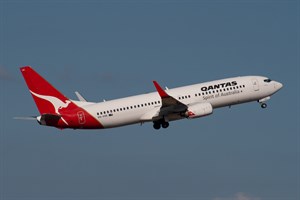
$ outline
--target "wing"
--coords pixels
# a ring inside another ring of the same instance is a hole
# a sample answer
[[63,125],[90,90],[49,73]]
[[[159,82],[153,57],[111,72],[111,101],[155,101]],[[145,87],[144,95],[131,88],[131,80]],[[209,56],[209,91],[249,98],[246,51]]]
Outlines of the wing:
[[173,97],[167,94],[156,81],[153,81],[155,87],[161,98],[162,104],[159,113],[157,117],[159,118],[163,118],[164,117],[172,114],[176,114],[180,115],[180,113],[182,113],[186,111],[188,107],[184,104]]
[[156,81],[153,81],[154,85],[162,100],[162,108],[170,106],[178,105],[185,106],[187,106],[176,99],[166,93]]

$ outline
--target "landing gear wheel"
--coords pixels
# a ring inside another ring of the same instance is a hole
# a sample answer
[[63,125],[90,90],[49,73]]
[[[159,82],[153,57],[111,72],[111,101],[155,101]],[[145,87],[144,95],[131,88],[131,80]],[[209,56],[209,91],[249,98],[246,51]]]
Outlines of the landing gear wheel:
[[162,124],[162,128],[168,128],[169,127],[169,123],[167,122],[163,122]]
[[161,124],[159,123],[154,123],[153,126],[154,129],[159,130],[161,128]]
[[267,109],[267,104],[266,103],[262,103],[261,106],[261,108],[265,109],[266,107]]

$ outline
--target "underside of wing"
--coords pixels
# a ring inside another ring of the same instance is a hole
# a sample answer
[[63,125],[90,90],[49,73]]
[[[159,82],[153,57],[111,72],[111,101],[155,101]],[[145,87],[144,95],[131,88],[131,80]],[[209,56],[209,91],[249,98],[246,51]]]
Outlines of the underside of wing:
[[182,114],[186,112],[188,107],[186,106],[188,105],[184,104],[173,97],[166,93],[156,81],[153,81],[155,87],[161,98],[162,104],[157,116],[154,117],[154,121],[155,120],[168,117],[169,116],[173,116],[173,117],[177,115],[179,117],[177,118],[182,118]]

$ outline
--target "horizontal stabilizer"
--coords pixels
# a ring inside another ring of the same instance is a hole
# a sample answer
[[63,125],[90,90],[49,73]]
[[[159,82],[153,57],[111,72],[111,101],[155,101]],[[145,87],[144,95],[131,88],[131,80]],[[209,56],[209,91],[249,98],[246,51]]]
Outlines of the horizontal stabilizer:
[[59,120],[60,120],[61,116],[56,114],[44,114],[38,117],[37,118],[38,122],[42,125],[52,126],[56,126],[57,125]]
[[79,101],[86,102],[88,101],[77,91],[75,91],[75,93]]
[[30,116],[28,117],[15,117],[12,119],[21,120],[37,120],[37,117],[35,116]]

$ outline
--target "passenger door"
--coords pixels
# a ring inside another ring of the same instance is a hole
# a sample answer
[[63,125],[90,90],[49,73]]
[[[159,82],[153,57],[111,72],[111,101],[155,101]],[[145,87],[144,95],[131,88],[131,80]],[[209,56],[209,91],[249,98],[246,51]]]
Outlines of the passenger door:
[[254,91],[259,91],[259,84],[257,80],[258,79],[252,79],[252,82]]

